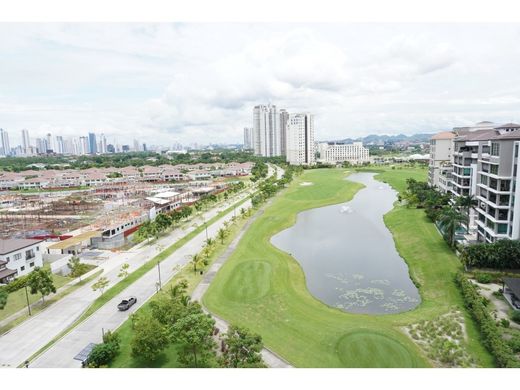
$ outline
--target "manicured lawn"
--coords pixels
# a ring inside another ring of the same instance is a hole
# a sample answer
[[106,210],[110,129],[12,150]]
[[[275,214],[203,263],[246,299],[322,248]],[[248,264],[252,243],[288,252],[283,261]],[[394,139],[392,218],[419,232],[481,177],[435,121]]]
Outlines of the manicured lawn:
[[[306,170],[252,225],[229,260],[221,269],[203,299],[205,306],[214,313],[235,324],[246,326],[262,335],[266,345],[297,367],[422,367],[431,365],[423,353],[411,339],[403,333],[402,327],[420,320],[433,318],[454,308],[464,312],[462,301],[453,281],[453,275],[460,266],[458,261],[421,210],[414,210],[399,206],[386,215],[385,222],[394,235],[397,248],[409,265],[412,278],[419,282],[422,302],[415,310],[401,314],[373,316],[347,313],[327,306],[311,296],[306,287],[302,269],[292,257],[272,246],[269,240],[276,233],[292,225],[299,211],[350,200],[362,185],[344,180],[346,169]],[[399,189],[404,189],[406,178],[426,179],[426,169],[409,168],[382,171],[379,177]],[[480,365],[487,366],[492,364],[490,356],[479,343],[477,330],[466,313],[469,350]],[[301,182],[313,182],[312,186],[300,186]]]

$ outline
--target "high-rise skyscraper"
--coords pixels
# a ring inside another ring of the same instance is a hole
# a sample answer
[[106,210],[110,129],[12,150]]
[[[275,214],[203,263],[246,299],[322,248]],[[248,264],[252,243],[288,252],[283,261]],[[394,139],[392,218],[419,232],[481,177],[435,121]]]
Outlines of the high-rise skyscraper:
[[314,134],[314,119],[312,114],[308,113],[300,113],[296,114],[290,114],[286,135],[286,141],[287,153],[286,158],[288,163],[294,165],[313,165],[315,161]]
[[289,113],[284,109],[280,109],[280,136],[281,142],[280,147],[281,155],[285,156],[287,155],[286,140],[286,133],[289,120]]
[[55,148],[54,152],[58,154],[64,154],[64,141],[62,136],[56,136]]
[[22,150],[25,155],[30,154],[30,140],[29,133],[27,129],[24,129],[21,131],[22,135]]
[[97,153],[97,149],[96,136],[94,133],[89,133],[88,136],[88,148],[89,146],[88,152],[91,154],[95,154]]
[[46,152],[54,152],[55,150],[55,148],[52,135],[50,134],[52,133],[48,133],[46,136],[47,148]]
[[11,153],[8,133],[5,129],[0,129],[0,155],[9,156]]
[[280,117],[279,113],[275,105],[269,105],[261,105],[255,106],[253,110],[254,148],[255,155],[266,156],[264,157],[281,156],[281,140]]
[[244,130],[244,149],[250,150],[248,149],[253,149],[254,145],[253,139],[254,129],[250,127],[245,127]]

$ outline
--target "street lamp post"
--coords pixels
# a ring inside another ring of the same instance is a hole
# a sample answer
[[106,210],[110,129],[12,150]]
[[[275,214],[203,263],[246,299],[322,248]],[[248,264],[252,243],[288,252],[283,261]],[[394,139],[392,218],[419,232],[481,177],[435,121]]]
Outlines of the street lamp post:
[[158,260],[157,264],[158,272],[159,282],[158,280],[159,286],[159,290],[162,290],[161,274],[160,267],[160,261]]
[[29,316],[31,316],[32,315],[30,305],[28,294],[27,287],[25,284],[25,290],[27,305]]

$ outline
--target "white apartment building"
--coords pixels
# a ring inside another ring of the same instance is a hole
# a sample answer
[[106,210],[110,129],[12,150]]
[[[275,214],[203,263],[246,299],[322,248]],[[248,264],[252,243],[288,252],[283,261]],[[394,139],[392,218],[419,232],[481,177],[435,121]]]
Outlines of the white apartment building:
[[10,150],[9,138],[8,133],[6,130],[0,128],[0,155],[9,156],[11,151]]
[[4,263],[5,267],[0,273],[0,281],[6,277],[20,276],[28,274],[36,267],[43,267],[42,250],[42,244],[43,240],[27,239],[0,239],[0,263]]
[[253,131],[254,151],[255,155],[267,157],[279,156],[282,155],[281,150],[282,141],[281,141],[280,114],[275,105],[269,105],[259,105],[254,107],[253,112]]
[[284,109],[280,109],[280,139],[281,141],[280,145],[281,155],[286,156],[287,152],[287,147],[286,142],[287,136],[286,134],[287,128],[289,121],[289,113]]
[[254,129],[250,127],[245,127],[244,130],[244,149],[250,150],[248,149],[254,149],[254,138],[253,133],[254,135]]
[[434,135],[430,140],[430,156],[428,176],[429,186],[436,187],[444,192],[450,191],[452,165],[453,143],[455,136],[454,132],[445,131]]
[[365,162],[369,162],[369,150],[363,146],[362,142],[355,142],[351,144],[333,143],[318,143],[319,161],[326,163],[333,164],[348,162],[352,164],[362,164]]
[[287,151],[286,160],[289,164],[296,165],[313,165],[315,161],[314,132],[314,118],[312,114],[308,113],[289,114],[289,120],[286,132],[286,143]]

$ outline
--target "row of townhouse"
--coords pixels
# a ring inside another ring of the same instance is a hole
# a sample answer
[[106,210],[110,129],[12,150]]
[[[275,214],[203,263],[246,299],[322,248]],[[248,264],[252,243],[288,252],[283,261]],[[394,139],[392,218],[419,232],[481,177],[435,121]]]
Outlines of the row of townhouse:
[[91,168],[83,170],[46,170],[40,171],[30,170],[17,173],[9,172],[0,172],[0,190],[15,189],[31,190],[32,189],[65,188],[83,186],[92,187],[110,183],[120,183],[140,181],[156,182],[175,181],[209,180],[215,177],[249,175],[254,163],[247,162],[245,163],[213,164],[199,164],[189,165],[185,164],[135,167],[113,168]]
[[[434,186],[457,197],[473,195],[478,205],[470,211],[469,234],[475,234],[478,242],[494,242],[500,239],[520,239],[520,191],[518,166],[519,162],[520,134],[520,125],[512,123],[497,125],[490,122],[480,122],[476,126],[452,129],[451,135],[442,133],[432,138],[433,148],[431,152],[429,182]],[[443,162],[440,158],[447,155],[448,147],[450,152]],[[441,137],[443,142],[439,143]],[[433,172],[437,168],[437,172]]]

